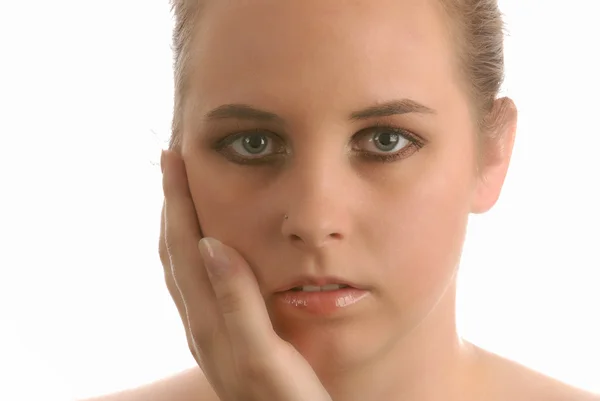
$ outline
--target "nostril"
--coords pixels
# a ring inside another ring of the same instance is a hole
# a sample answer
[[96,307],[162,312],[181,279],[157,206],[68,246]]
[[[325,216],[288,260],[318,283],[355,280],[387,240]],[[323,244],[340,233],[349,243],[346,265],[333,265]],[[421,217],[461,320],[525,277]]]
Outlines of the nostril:
[[343,235],[339,233],[332,233],[327,235],[319,237],[304,236],[296,234],[290,234],[289,237],[290,241],[298,246],[308,246],[320,248],[326,245],[329,241],[333,240],[337,241],[343,239]]

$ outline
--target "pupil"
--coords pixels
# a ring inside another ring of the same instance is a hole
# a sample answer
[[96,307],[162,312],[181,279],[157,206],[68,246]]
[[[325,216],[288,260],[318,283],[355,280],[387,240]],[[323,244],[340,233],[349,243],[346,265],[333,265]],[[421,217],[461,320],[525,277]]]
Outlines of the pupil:
[[245,137],[243,141],[243,145],[246,151],[250,153],[260,153],[265,149],[267,142],[264,136],[258,135],[250,135]]
[[398,134],[390,133],[377,134],[375,138],[375,143],[377,147],[381,150],[390,150],[395,147],[399,140]]

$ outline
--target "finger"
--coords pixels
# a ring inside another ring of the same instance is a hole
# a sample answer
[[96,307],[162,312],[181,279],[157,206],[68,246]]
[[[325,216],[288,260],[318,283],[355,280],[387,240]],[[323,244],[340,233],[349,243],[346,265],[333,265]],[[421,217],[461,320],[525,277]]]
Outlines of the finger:
[[172,273],[170,264],[170,260],[167,249],[165,238],[165,206],[163,201],[163,205],[161,211],[160,233],[159,242],[159,255],[164,271],[165,282],[170,295],[172,298],[175,304],[186,331],[186,335],[188,335],[187,315],[181,294],[175,283]]
[[176,287],[180,292],[189,329],[197,342],[202,343],[212,340],[218,321],[218,317],[212,287],[206,273],[197,245],[201,235],[194,204],[189,189],[184,163],[175,152],[165,151],[164,157],[163,189],[165,196],[165,243],[172,277]]
[[266,357],[272,350],[275,334],[263,299],[256,279],[250,268],[242,256],[233,249],[212,238],[204,238],[198,245],[204,261],[216,298],[218,307],[224,320],[225,327],[235,355],[245,357],[250,353]]
[[170,265],[170,259],[167,250],[165,238],[165,206],[163,202],[161,217],[161,232],[159,246],[159,251],[164,270],[165,279],[166,285],[179,313],[184,329],[186,336],[188,347],[200,367],[204,370],[204,355],[206,352],[199,348],[196,343],[197,341],[194,336],[190,327],[190,319],[180,291],[175,282]]

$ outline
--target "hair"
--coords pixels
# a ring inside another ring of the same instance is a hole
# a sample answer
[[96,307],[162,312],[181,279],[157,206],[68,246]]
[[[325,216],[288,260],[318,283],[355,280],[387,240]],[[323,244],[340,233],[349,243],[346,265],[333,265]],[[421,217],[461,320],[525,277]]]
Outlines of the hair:
[[[438,0],[448,16],[450,35],[456,38],[457,56],[462,82],[471,99],[474,118],[479,134],[493,135],[493,128],[505,111],[506,106],[503,102],[499,110],[494,110],[494,103],[499,93],[504,77],[504,26],[502,16],[496,0]],[[174,73],[175,97],[170,148],[179,148],[182,126],[182,117],[189,72],[191,42],[194,34],[204,0],[170,0],[175,19],[175,25],[173,33]]]

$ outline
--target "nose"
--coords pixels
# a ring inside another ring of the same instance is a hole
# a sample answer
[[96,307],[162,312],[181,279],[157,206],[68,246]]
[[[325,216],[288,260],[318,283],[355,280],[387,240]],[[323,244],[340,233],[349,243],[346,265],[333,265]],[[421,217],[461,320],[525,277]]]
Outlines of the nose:
[[287,203],[286,217],[282,219],[282,234],[292,245],[304,251],[314,251],[340,243],[348,236],[350,228],[350,203],[348,189],[344,190],[344,174],[339,169],[323,168],[313,166],[297,169],[297,174],[292,174],[287,177],[288,184],[286,193]]
[[300,249],[308,251],[320,249],[343,240],[345,236],[341,229],[340,224],[336,224],[336,220],[334,216],[325,214],[322,207],[313,207],[310,215],[305,210],[301,213],[295,213],[291,212],[284,220],[282,229],[282,233],[291,244]]

